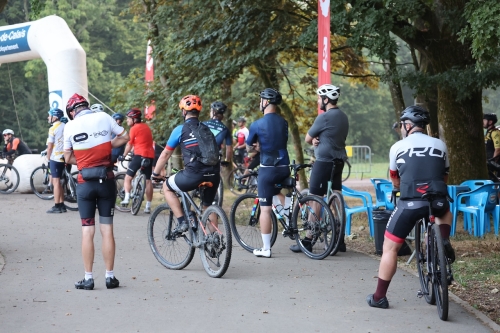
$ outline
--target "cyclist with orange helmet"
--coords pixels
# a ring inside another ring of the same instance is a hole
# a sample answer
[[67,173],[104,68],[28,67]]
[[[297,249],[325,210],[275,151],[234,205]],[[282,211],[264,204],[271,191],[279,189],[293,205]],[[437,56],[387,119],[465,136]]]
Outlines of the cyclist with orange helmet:
[[206,126],[200,122],[198,118],[202,108],[202,103],[200,97],[193,95],[187,95],[180,100],[179,107],[185,120],[184,124],[177,126],[172,132],[163,151],[160,156],[153,172],[153,179],[161,179],[160,173],[172,155],[176,147],[180,145],[185,168],[174,175],[169,177],[163,186],[166,201],[172,210],[178,221],[177,232],[184,232],[188,230],[188,222],[184,214],[179,200],[176,193],[187,192],[196,189],[203,182],[211,182],[214,186],[205,188],[202,205],[206,208],[211,205],[214,200],[220,181],[220,163],[218,153],[218,148],[214,137],[213,141],[214,145],[213,159],[218,161],[213,165],[209,165],[201,161],[200,157],[203,153],[200,148],[201,145],[191,129]]
[[127,123],[130,129],[130,139],[125,148],[123,155],[118,157],[118,160],[123,161],[125,156],[134,148],[134,155],[128,166],[124,182],[125,197],[121,203],[122,207],[128,205],[130,198],[130,193],[132,186],[132,180],[136,173],[141,168],[142,160],[145,159],[150,161],[143,167],[143,171],[146,177],[146,187],[145,192],[147,201],[144,213],[150,214],[152,196],[153,198],[153,188],[151,180],[152,166],[155,155],[152,132],[149,126],[141,121],[142,111],[136,108],[131,108],[127,114]]

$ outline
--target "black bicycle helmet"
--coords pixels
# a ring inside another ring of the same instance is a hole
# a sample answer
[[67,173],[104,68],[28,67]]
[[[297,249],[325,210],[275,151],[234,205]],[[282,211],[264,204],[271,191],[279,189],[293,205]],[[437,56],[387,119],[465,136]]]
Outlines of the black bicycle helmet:
[[493,113],[486,113],[488,114],[483,114],[483,119],[489,120],[493,121],[493,124],[496,124],[498,120],[497,115]]
[[400,121],[403,121],[408,120],[417,125],[420,127],[422,127],[430,123],[430,115],[428,111],[424,108],[420,106],[414,105],[415,106],[410,106],[403,110],[401,114]]
[[211,109],[215,110],[216,113],[220,114],[224,114],[227,109],[227,107],[224,103],[217,101],[216,101],[211,104]]
[[259,96],[263,99],[268,100],[270,104],[279,105],[282,101],[282,97],[281,93],[277,90],[272,88],[265,88],[264,90],[260,92]]

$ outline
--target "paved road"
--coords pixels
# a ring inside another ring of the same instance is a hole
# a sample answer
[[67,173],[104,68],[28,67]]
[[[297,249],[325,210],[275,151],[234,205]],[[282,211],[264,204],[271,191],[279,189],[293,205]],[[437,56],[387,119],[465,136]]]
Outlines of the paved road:
[[234,247],[230,268],[223,279],[211,279],[205,274],[197,254],[190,266],[181,271],[171,271],[164,268],[156,261],[149,248],[146,237],[147,215],[134,216],[118,212],[115,221],[117,252],[115,272],[121,283],[121,288],[110,290],[105,289],[103,261],[100,252],[100,236],[96,235],[96,262],[94,269],[96,288],[92,291],[75,290],[73,283],[84,275],[80,251],[81,230],[77,212],[49,216],[45,211],[52,205],[33,196],[16,194],[0,196],[0,251],[5,259],[5,265],[0,275],[0,332],[157,332],[169,330],[175,332],[233,332],[279,332],[286,331],[307,332],[492,332],[491,328],[484,324],[457,303],[451,303],[449,322],[439,321],[436,309],[415,296],[419,284],[416,277],[404,271],[398,271],[388,294],[391,307],[388,311],[367,307],[364,296],[374,291],[379,261],[371,257],[351,251],[320,261],[311,260],[300,254],[291,253],[287,248],[291,241],[279,237],[271,259],[256,258],[238,246]]

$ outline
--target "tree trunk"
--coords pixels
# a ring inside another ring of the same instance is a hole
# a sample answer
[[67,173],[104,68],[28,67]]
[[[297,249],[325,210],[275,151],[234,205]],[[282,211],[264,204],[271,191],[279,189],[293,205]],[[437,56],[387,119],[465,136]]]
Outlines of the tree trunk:
[[384,67],[391,77],[391,79],[388,83],[395,114],[397,120],[399,120],[401,113],[405,108],[404,98],[403,97],[402,90],[399,78],[396,77],[397,71],[396,61],[394,57],[389,60],[389,65],[385,65]]
[[455,93],[446,90],[438,87],[438,116],[443,128],[447,146],[450,163],[450,171],[449,184],[459,184],[465,180],[476,179],[488,179],[486,164],[486,155],[484,145],[484,140],[482,126],[482,116],[481,91],[473,92],[469,98],[460,102],[456,101],[457,97]]
[[[433,85],[427,89],[424,94],[418,95],[416,99],[418,104],[423,104],[425,108],[429,111],[431,119],[430,124],[427,129],[428,135],[438,138],[442,137],[439,132],[438,109],[438,104],[437,97],[438,93],[437,89],[437,85]],[[426,55],[420,53],[420,65],[418,68],[419,71],[428,75],[434,75],[434,70],[432,64]]]
[[0,0],[0,13],[2,12],[7,4],[8,0]]

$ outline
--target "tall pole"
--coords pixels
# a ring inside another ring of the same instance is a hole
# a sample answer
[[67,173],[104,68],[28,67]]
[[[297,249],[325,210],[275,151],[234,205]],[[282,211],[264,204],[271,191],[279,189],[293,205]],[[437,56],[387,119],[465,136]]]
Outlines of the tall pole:
[[[322,85],[331,83],[330,49],[330,0],[318,0],[318,87]],[[318,108],[318,114],[324,112]]]
[[[148,91],[150,90],[149,86],[150,82],[154,81],[154,63],[152,55],[152,49],[151,42],[152,41],[148,40],[146,56],[145,80],[145,81]],[[149,120],[153,118],[155,113],[155,106],[153,105],[146,105],[144,110],[145,118]]]

